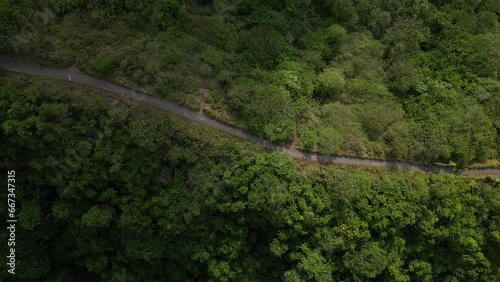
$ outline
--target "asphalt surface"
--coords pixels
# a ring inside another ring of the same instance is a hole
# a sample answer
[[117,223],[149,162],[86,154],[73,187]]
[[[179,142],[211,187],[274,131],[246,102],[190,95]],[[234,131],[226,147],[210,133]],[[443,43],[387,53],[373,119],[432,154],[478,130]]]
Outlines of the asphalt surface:
[[[432,166],[423,166],[400,162],[344,157],[333,155],[322,155],[308,152],[304,152],[277,144],[263,138],[253,135],[234,127],[225,124],[207,117],[199,112],[195,112],[155,97],[102,80],[91,77],[71,68],[65,69],[57,69],[22,63],[18,62],[7,57],[0,57],[0,68],[16,72],[33,75],[64,80],[89,86],[117,94],[140,102],[145,103],[195,122],[206,125],[231,135],[269,149],[279,151],[295,159],[348,166],[385,168],[433,173],[454,173],[452,168]],[[485,168],[483,169],[471,169],[461,172],[462,175],[500,175],[500,169],[494,168]]]

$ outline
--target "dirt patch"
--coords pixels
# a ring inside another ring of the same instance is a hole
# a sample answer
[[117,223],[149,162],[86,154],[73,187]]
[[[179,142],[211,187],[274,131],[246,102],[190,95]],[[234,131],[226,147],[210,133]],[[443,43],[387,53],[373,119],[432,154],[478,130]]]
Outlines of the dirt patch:
[[206,98],[209,94],[209,93],[208,89],[204,88],[199,88],[199,91],[201,91],[201,95],[199,99],[199,113],[203,114],[203,113],[205,106],[206,102]]

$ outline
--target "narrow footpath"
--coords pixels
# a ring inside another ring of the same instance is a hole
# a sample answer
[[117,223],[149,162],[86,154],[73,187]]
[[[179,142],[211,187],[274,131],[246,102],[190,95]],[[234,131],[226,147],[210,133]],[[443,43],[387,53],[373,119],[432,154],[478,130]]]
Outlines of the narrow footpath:
[[[454,173],[453,169],[445,167],[415,165],[407,163],[358,158],[344,157],[333,155],[321,155],[316,153],[304,152],[291,148],[277,144],[265,139],[251,134],[207,117],[201,111],[196,112],[179,106],[152,96],[102,80],[94,78],[80,72],[76,68],[58,69],[38,66],[17,62],[7,57],[0,57],[0,68],[16,72],[33,75],[64,80],[89,86],[127,97],[140,102],[145,103],[195,122],[206,125],[231,135],[269,149],[279,151],[295,159],[348,166],[369,167],[373,167],[425,172],[432,173]],[[460,173],[462,175],[500,175],[500,169],[496,168],[483,168],[481,169],[469,169]]]

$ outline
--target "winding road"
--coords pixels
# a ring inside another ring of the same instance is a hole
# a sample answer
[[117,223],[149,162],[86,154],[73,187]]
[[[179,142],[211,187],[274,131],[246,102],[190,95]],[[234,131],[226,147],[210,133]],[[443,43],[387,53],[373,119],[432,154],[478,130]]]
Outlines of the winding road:
[[[304,152],[274,143],[246,132],[207,117],[203,113],[192,111],[174,104],[149,95],[102,80],[91,77],[82,73],[76,69],[71,68],[65,69],[57,69],[32,65],[18,62],[8,57],[0,57],[0,68],[16,72],[33,75],[70,81],[70,82],[82,84],[130,98],[137,101],[151,105],[158,108],[198,123],[206,125],[226,133],[272,150],[280,151],[294,159],[349,166],[370,167],[386,168],[433,173],[454,173],[452,168],[429,166],[414,165],[408,163],[358,158],[344,157],[333,155],[322,155],[308,152]],[[500,175],[500,169],[496,168],[484,168],[482,169],[469,169],[461,173],[463,175]]]

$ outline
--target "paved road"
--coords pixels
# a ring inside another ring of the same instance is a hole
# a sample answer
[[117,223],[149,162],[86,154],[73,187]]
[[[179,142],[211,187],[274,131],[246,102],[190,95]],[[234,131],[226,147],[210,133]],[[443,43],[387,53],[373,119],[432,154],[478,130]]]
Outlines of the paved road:
[[[226,133],[272,150],[280,151],[289,156],[295,159],[350,166],[371,167],[375,167],[434,173],[453,173],[452,168],[446,168],[426,166],[414,165],[408,163],[376,160],[358,158],[344,157],[333,155],[322,155],[314,153],[304,152],[277,144],[253,135],[234,127],[230,126],[209,118],[200,113],[189,110],[172,103],[165,101],[155,97],[102,80],[91,77],[73,69],[57,69],[26,64],[17,62],[7,57],[0,57],[0,68],[6,69],[12,71],[39,76],[65,80],[86,85],[118,94],[148,104],[198,123],[204,124]],[[484,169],[470,169],[462,173],[464,175],[500,175],[500,169],[492,168]]]

